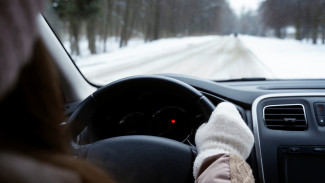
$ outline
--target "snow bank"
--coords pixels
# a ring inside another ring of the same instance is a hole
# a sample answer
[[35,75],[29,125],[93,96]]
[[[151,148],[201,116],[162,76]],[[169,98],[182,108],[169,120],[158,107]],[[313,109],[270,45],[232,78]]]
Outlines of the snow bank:
[[[206,36],[202,37],[194,37],[178,38],[174,38],[162,39],[148,43],[144,43],[142,39],[142,41],[132,39],[127,47],[118,49],[120,48],[117,47],[108,52],[84,57],[83,56],[75,58],[76,63],[81,69],[85,69],[90,67],[105,64],[105,65],[109,64],[111,67],[115,67],[117,65],[126,65],[130,63],[135,60],[143,59],[166,53],[174,52],[180,50],[211,40],[216,38],[216,36]],[[85,47],[83,45],[88,43],[84,40],[81,44],[81,47]]]
[[313,45],[309,42],[303,41],[299,41],[286,39],[284,40],[272,38],[265,38],[249,36],[238,36],[247,48],[248,47],[254,55],[270,69],[277,78],[325,78],[325,45],[317,44],[319,45]]
[[[90,51],[88,48],[88,40],[84,37],[82,37],[79,43],[80,54],[79,56],[73,55],[72,56],[75,61],[81,61],[85,58],[94,56],[92,55],[91,55]],[[106,40],[106,53],[114,52],[115,51],[120,49],[119,46],[119,39],[115,37],[111,37]],[[144,43],[143,39],[138,38],[134,38],[128,41],[128,47],[135,47],[144,44]],[[96,48],[97,54],[103,54],[104,52],[104,43],[101,39],[99,42],[99,39],[96,43]],[[65,48],[67,49],[68,53],[71,53],[70,44],[70,42],[66,40],[64,43],[63,42]]]

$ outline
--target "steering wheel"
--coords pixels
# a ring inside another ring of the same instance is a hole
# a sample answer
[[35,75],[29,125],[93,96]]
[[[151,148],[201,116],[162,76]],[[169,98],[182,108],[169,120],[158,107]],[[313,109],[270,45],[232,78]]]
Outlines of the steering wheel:
[[[108,173],[112,178],[118,182],[140,182],[144,183],[149,182],[175,182],[179,183],[194,182],[192,171],[193,163],[197,153],[195,148],[174,140],[160,137],[140,135],[126,136],[114,137],[98,141],[91,144],[83,145],[79,145],[72,139],[72,143],[75,151],[78,158],[84,158],[96,165]],[[119,80],[105,86],[99,89],[83,101],[77,109],[71,116],[68,122],[68,128],[71,132],[74,140],[87,125],[91,123],[93,114],[112,96],[117,96],[123,91],[127,90],[129,91],[136,88],[154,88],[167,93],[171,93],[181,98],[186,100],[190,103],[197,106],[205,119],[207,121],[215,107],[202,93],[189,85],[178,80],[162,76],[155,75],[153,76],[134,76]]]

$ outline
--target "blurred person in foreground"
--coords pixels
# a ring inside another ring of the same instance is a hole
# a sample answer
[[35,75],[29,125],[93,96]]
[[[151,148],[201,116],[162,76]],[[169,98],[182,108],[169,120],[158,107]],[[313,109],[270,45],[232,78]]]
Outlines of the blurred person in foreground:
[[[108,175],[97,168],[82,160],[76,159],[70,154],[69,139],[60,125],[65,119],[63,108],[63,100],[56,71],[51,57],[39,36],[36,24],[36,17],[41,10],[44,2],[40,0],[1,0],[0,5],[0,105],[2,125],[0,129],[0,182],[48,182],[52,183],[63,182],[71,182],[75,183],[82,182],[88,183],[105,182],[113,182]],[[254,142],[252,133],[243,120],[235,107],[229,103],[220,103],[212,114],[208,123],[201,126],[196,133],[196,142],[199,155],[195,160],[193,168],[193,174],[197,182],[254,182],[251,169],[245,160],[249,155]]]
[[0,105],[1,117],[0,140],[0,182],[32,182],[57,183],[62,182],[85,183],[112,182],[108,176],[100,170],[84,161],[75,159],[70,153],[68,137],[60,123],[66,120],[63,109],[63,98],[60,88],[56,71],[51,58],[47,51],[47,49],[40,38],[36,24],[36,18],[42,8],[44,2],[41,0],[0,0]]

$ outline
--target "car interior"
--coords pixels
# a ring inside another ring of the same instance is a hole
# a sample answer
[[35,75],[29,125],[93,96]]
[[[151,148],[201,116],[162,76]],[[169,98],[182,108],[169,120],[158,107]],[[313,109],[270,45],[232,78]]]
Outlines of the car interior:
[[[193,182],[192,165],[197,153],[194,140],[195,133],[198,127],[209,119],[210,114],[219,103],[225,101],[233,103],[237,108],[245,121],[254,134],[255,144],[247,163],[251,166],[256,182],[264,182],[268,183],[279,182],[325,182],[324,166],[325,156],[325,79],[276,79],[252,78],[223,81],[215,81],[193,76],[178,74],[166,74],[136,75],[116,80],[105,85],[96,85],[88,81],[80,71],[53,31],[44,17],[40,15],[38,21],[42,38],[54,59],[57,68],[59,72],[61,89],[64,94],[65,109],[68,119],[62,124],[73,133],[71,143],[76,157],[86,159],[104,170],[112,170],[117,181],[126,182],[130,181],[145,182]],[[126,177],[125,172],[130,172]]]

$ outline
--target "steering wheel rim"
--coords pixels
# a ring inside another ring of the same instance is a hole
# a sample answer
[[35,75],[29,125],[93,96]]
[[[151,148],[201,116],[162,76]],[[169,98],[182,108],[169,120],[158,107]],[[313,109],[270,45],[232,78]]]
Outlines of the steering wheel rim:
[[[82,157],[95,164],[110,174],[113,178],[119,182],[193,182],[192,169],[192,164],[196,155],[196,150],[189,146],[177,141],[160,137],[146,136],[133,136],[115,137],[99,141],[86,145],[78,145],[72,140],[73,147],[78,157]],[[90,122],[91,124],[92,116],[96,110],[108,100],[110,95],[118,94],[121,91],[132,89],[134,87],[154,87],[164,92],[176,94],[178,96],[185,99],[198,106],[199,109],[206,121],[207,121],[215,107],[203,94],[191,86],[178,80],[163,76],[155,75],[150,76],[134,76],[118,80],[99,89],[83,101],[71,116],[68,122],[68,128],[72,135],[72,139],[75,139]],[[147,168],[153,166],[152,162],[158,162],[162,161],[156,165],[160,168]],[[132,172],[131,178],[125,175],[125,171]],[[139,148],[144,151],[146,153],[139,153]],[[125,154],[125,147],[129,148]],[[171,162],[175,163],[171,168]],[[170,90],[172,87],[172,93]]]

